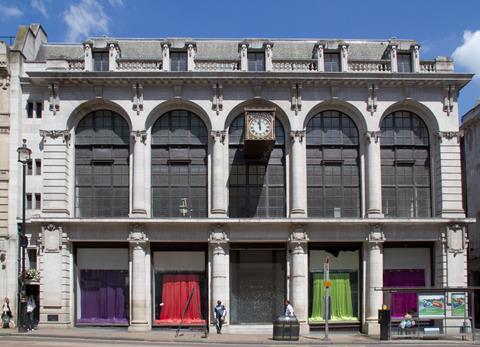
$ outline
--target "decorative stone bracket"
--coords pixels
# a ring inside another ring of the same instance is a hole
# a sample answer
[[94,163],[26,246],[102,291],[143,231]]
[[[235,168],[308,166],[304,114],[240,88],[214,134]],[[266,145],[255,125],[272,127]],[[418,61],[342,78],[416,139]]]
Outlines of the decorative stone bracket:
[[452,253],[455,255],[464,253],[467,247],[468,241],[466,232],[464,226],[460,224],[455,223],[447,226],[446,229],[446,234],[443,240],[446,244],[448,252]]
[[378,143],[379,139],[380,139],[381,135],[380,131],[366,131],[365,134],[365,136],[368,141],[368,142],[372,143],[372,140],[374,143]]
[[132,243],[136,244],[137,245],[147,243],[148,239],[144,231],[145,230],[145,226],[144,225],[139,223],[135,223],[130,226],[130,232],[127,240]]
[[306,243],[310,240],[307,233],[302,225],[298,225],[293,228],[293,230],[290,235],[289,241],[292,243]]
[[296,116],[301,109],[302,107],[302,99],[301,95],[302,89],[302,85],[298,83],[296,83],[291,86],[291,108],[295,113]]
[[217,116],[223,109],[223,88],[222,84],[218,83],[214,83],[213,86],[212,108],[216,112]]
[[132,87],[133,91],[133,99],[132,97],[133,107],[132,105],[133,110],[137,112],[138,116],[142,110],[143,112],[143,85],[139,83],[135,83]]
[[48,86],[50,92],[49,101],[49,107],[50,111],[52,111],[54,115],[60,110],[59,87],[58,83],[50,83]]
[[370,243],[377,244],[383,243],[385,240],[385,236],[383,231],[382,230],[383,225],[378,223],[374,224],[370,224],[369,227],[369,232],[367,237],[367,241]]
[[370,112],[372,116],[374,115],[377,110],[377,94],[378,86],[375,84],[371,84],[368,88],[367,110],[368,111]]
[[438,131],[437,133],[439,141],[443,143],[443,139],[450,140],[457,138],[457,143],[461,143],[460,142],[461,133],[458,131],[449,131],[445,132],[441,131]]
[[456,89],[454,85],[447,85],[445,86],[444,87],[443,108],[443,109],[447,114],[448,117],[453,110],[454,105],[457,98],[457,93]]
[[146,144],[147,134],[146,130],[135,130],[131,132],[131,135],[135,142],[136,142],[140,141],[141,143]]
[[67,144],[68,146],[71,136],[70,132],[67,128],[67,130],[40,130],[39,133],[45,143],[46,142],[48,137],[54,140],[61,137],[63,138],[63,142]]
[[224,143],[226,136],[226,131],[224,130],[212,130],[211,132],[211,136],[212,138],[215,142],[219,140],[222,143]]
[[42,245],[44,252],[49,253],[57,253],[61,250],[63,241],[62,238],[63,237],[62,232],[62,227],[58,224],[50,223],[43,226],[43,230],[41,235]]

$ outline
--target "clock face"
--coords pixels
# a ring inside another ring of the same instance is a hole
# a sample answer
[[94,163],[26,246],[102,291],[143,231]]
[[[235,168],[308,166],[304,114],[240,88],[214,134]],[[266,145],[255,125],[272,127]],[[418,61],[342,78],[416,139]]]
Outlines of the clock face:
[[272,124],[270,120],[267,116],[263,115],[256,115],[252,117],[251,117],[248,124],[250,133],[254,136],[258,138],[263,138],[270,134],[272,130]]

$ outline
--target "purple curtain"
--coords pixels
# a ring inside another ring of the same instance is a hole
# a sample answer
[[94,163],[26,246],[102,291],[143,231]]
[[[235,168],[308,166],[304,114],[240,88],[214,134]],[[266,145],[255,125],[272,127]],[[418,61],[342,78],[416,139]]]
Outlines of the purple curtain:
[[[384,287],[425,287],[425,274],[424,269],[401,269],[399,270],[384,270],[383,283]],[[417,310],[418,303],[417,302],[417,293],[392,293],[391,300],[391,316],[394,318],[402,318],[408,310],[413,309]]]
[[124,271],[120,270],[80,270],[81,317],[77,323],[100,324],[127,324],[128,320],[126,316],[125,303],[127,290],[126,285],[126,275]]

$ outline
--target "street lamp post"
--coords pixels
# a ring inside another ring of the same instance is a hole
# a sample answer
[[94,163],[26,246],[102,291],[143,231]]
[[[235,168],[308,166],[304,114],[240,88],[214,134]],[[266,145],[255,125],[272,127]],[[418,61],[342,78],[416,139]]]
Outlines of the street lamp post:
[[28,244],[25,234],[26,222],[26,167],[31,161],[31,150],[26,145],[26,139],[23,139],[23,145],[17,149],[18,155],[18,160],[22,165],[23,172],[22,173],[22,220],[21,229],[19,233],[19,247],[21,250],[21,274],[18,295],[18,332],[27,332],[26,319],[27,311],[26,284],[25,253],[25,250]]

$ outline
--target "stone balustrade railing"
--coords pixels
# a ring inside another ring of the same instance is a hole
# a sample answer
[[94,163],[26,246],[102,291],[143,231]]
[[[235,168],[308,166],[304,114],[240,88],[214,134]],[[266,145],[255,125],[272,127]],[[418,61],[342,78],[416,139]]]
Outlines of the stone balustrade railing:
[[195,71],[240,71],[240,60],[195,60]]
[[85,68],[85,63],[83,59],[77,59],[73,60],[68,60],[68,70],[71,71],[83,71]]
[[157,71],[162,70],[162,60],[154,59],[117,59],[117,71]]
[[391,64],[389,60],[367,60],[363,61],[349,61],[348,64],[349,71],[354,72],[391,72]]
[[298,71],[302,72],[317,71],[317,61],[313,59],[307,59],[303,60],[273,60],[273,71],[277,72]]
[[432,60],[433,61],[421,61],[420,64],[420,72],[428,73],[431,72],[436,72],[436,62]]

